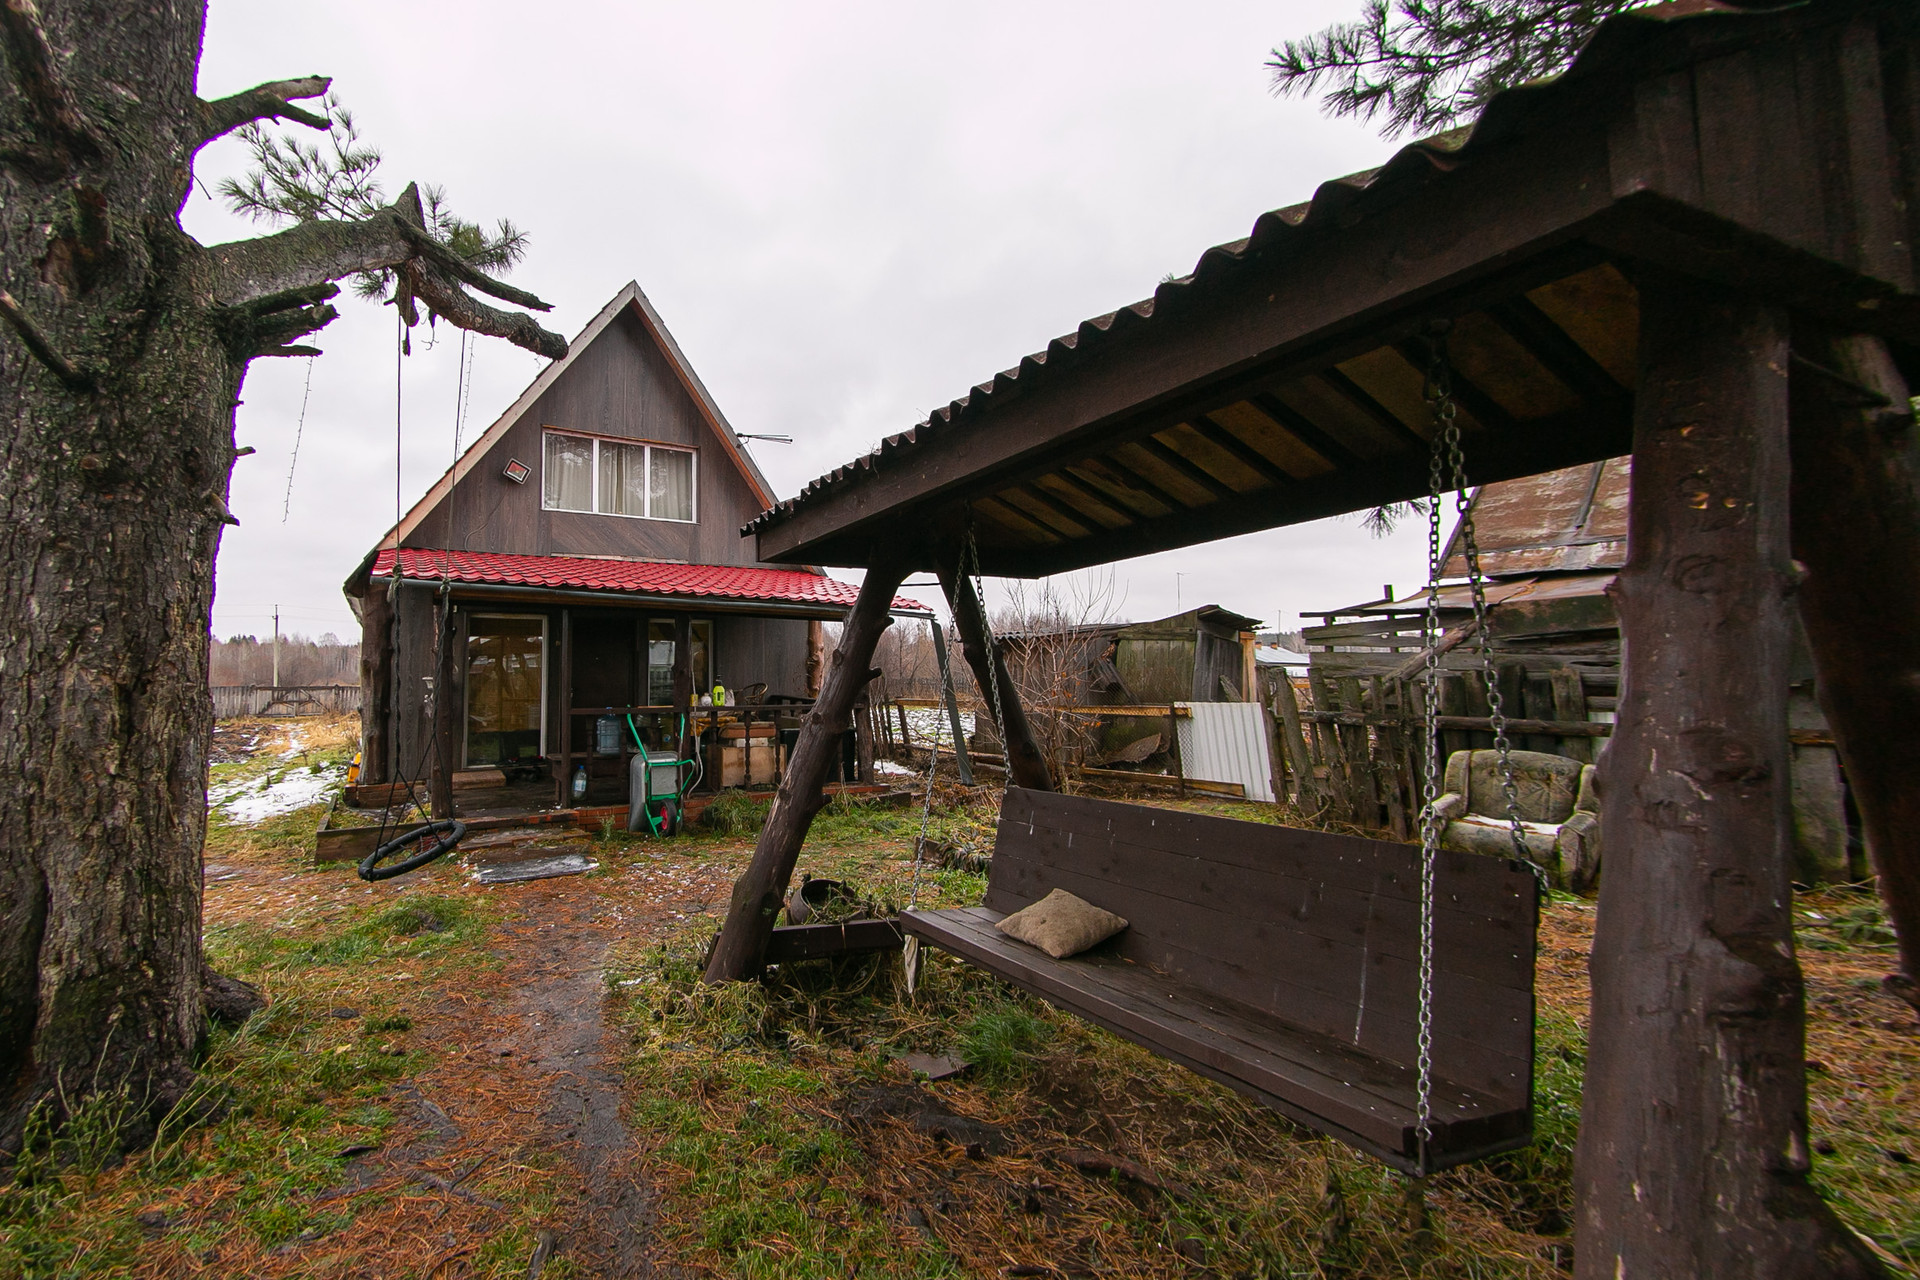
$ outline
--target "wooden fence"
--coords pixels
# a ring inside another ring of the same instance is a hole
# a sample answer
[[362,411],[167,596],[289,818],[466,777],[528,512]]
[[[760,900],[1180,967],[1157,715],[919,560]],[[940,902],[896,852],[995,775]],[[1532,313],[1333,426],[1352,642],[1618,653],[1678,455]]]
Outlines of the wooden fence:
[[210,686],[216,719],[256,716],[297,716],[359,712],[362,705],[362,688],[356,685],[279,686]]

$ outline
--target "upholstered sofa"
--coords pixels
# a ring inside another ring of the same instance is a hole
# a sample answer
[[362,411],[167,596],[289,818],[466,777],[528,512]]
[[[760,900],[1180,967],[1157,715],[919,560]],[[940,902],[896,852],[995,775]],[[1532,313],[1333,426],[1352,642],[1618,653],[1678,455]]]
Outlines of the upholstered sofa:
[[[1547,870],[1557,885],[1577,893],[1587,890],[1598,876],[1601,852],[1597,796],[1594,790],[1595,767],[1560,755],[1514,750],[1510,754],[1523,838],[1530,859]],[[1453,752],[1446,765],[1443,794],[1435,803],[1435,813],[1444,823],[1441,839],[1444,848],[1507,857],[1514,853],[1496,750]]]

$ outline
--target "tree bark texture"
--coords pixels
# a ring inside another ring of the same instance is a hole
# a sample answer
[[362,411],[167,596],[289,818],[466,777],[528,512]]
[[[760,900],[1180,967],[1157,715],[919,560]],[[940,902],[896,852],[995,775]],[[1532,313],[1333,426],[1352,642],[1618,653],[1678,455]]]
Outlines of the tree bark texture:
[[950,606],[963,653],[975,677],[988,718],[995,717],[995,688],[999,694],[996,733],[1004,729],[1003,751],[1008,765],[1008,784],[1034,790],[1056,789],[1045,755],[1037,741],[1001,651],[990,642],[985,610],[971,580],[957,573],[958,559],[940,559],[936,572]]
[[870,566],[830,661],[819,698],[803,722],[788,769],[779,786],[750,863],[734,885],[728,916],[710,957],[705,976],[707,982],[744,980],[761,972],[767,942],[783,904],[799,853],[814,815],[825,805],[824,785],[839,759],[841,735],[858,698],[877,672],[870,667],[879,638],[891,623],[890,602],[909,570],[904,561]]
[[[8,0],[0,19],[0,401],[0,939],[0,1163],[18,1148],[25,1122],[44,1102],[58,1121],[93,1088],[128,1091],[144,1118],[122,1137],[139,1143],[189,1086],[202,1029],[201,858],[212,709],[205,679],[214,558],[225,523],[239,388],[252,357],[303,350],[292,341],[329,323],[340,261],[403,268],[423,255],[400,222],[418,218],[417,198],[358,223],[325,224],[332,256],[314,254],[303,227],[250,242],[242,252],[200,245],[178,226],[196,152],[213,133],[257,117],[297,117],[285,98],[311,95],[322,81],[280,81],[216,106],[196,98],[204,5],[86,5],[74,0]],[[435,265],[427,292],[446,292],[457,275]],[[496,328],[527,318],[493,313]],[[247,273],[281,282],[265,291]]]
[[1880,338],[1833,334],[1796,322],[1791,373],[1793,553],[1808,575],[1799,591],[1799,607],[1815,663],[1820,701],[1832,728],[1863,825],[1869,856],[1899,942],[1903,995],[1910,1000],[1920,975],[1920,749],[1920,593],[1912,578],[1920,559],[1920,449],[1906,384]]
[[1628,560],[1615,588],[1626,659],[1618,728],[1600,769],[1607,850],[1592,963],[1592,1013],[1576,1171],[1576,1273],[1582,1280],[1864,1276],[1883,1272],[1808,1184],[1802,981],[1792,945],[1787,721],[1788,598],[1796,576],[1788,555],[1787,331],[1782,313],[1651,272],[1638,279],[1642,309]]

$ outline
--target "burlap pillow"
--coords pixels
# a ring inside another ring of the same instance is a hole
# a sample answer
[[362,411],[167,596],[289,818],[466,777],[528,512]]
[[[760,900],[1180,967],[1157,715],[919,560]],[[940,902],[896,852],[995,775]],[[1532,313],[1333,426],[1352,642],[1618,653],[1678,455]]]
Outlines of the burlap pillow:
[[1044,898],[1001,920],[996,927],[1009,936],[1037,947],[1058,960],[1080,953],[1129,927],[1126,920],[1057,887]]

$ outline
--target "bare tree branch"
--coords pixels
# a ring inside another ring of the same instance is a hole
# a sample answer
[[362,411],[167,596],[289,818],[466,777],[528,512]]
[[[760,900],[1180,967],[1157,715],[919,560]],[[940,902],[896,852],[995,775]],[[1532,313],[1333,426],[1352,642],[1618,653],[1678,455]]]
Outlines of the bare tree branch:
[[0,315],[12,326],[31,353],[71,389],[83,391],[94,390],[94,380],[89,374],[77,368],[56,350],[46,336],[24,311],[10,293],[0,290]]
[[292,100],[319,97],[326,93],[331,84],[330,77],[313,76],[299,79],[263,83],[250,90],[214,101],[199,101],[198,106],[202,127],[199,145],[203,145],[245,124],[262,119],[288,119],[318,130],[328,130],[332,123],[326,114],[312,112],[292,105]]
[[434,312],[460,328],[473,332],[504,338],[524,348],[555,360],[565,357],[569,346],[563,338],[542,328],[525,314],[500,311],[480,302],[415,265],[409,265],[405,270],[412,279],[412,292]]
[[[416,185],[410,185],[395,202],[370,217],[356,221],[318,220],[302,223],[275,235],[214,246],[210,251],[214,266],[212,290],[214,304],[239,309],[301,292],[343,277],[386,269],[402,268],[401,292],[417,298],[458,327],[506,339],[549,358],[559,358],[567,352],[564,339],[540,327],[528,316],[494,310],[467,295],[440,271],[446,270],[436,254],[428,267],[414,235],[425,221]],[[461,280],[475,275],[495,296],[517,295],[545,308],[538,298],[511,289],[462,264]],[[291,297],[286,306],[305,302],[303,297]]]
[[0,45],[15,82],[42,128],[51,136],[42,141],[53,145],[68,164],[93,158],[99,154],[99,136],[62,77],[35,0],[0,0]]

